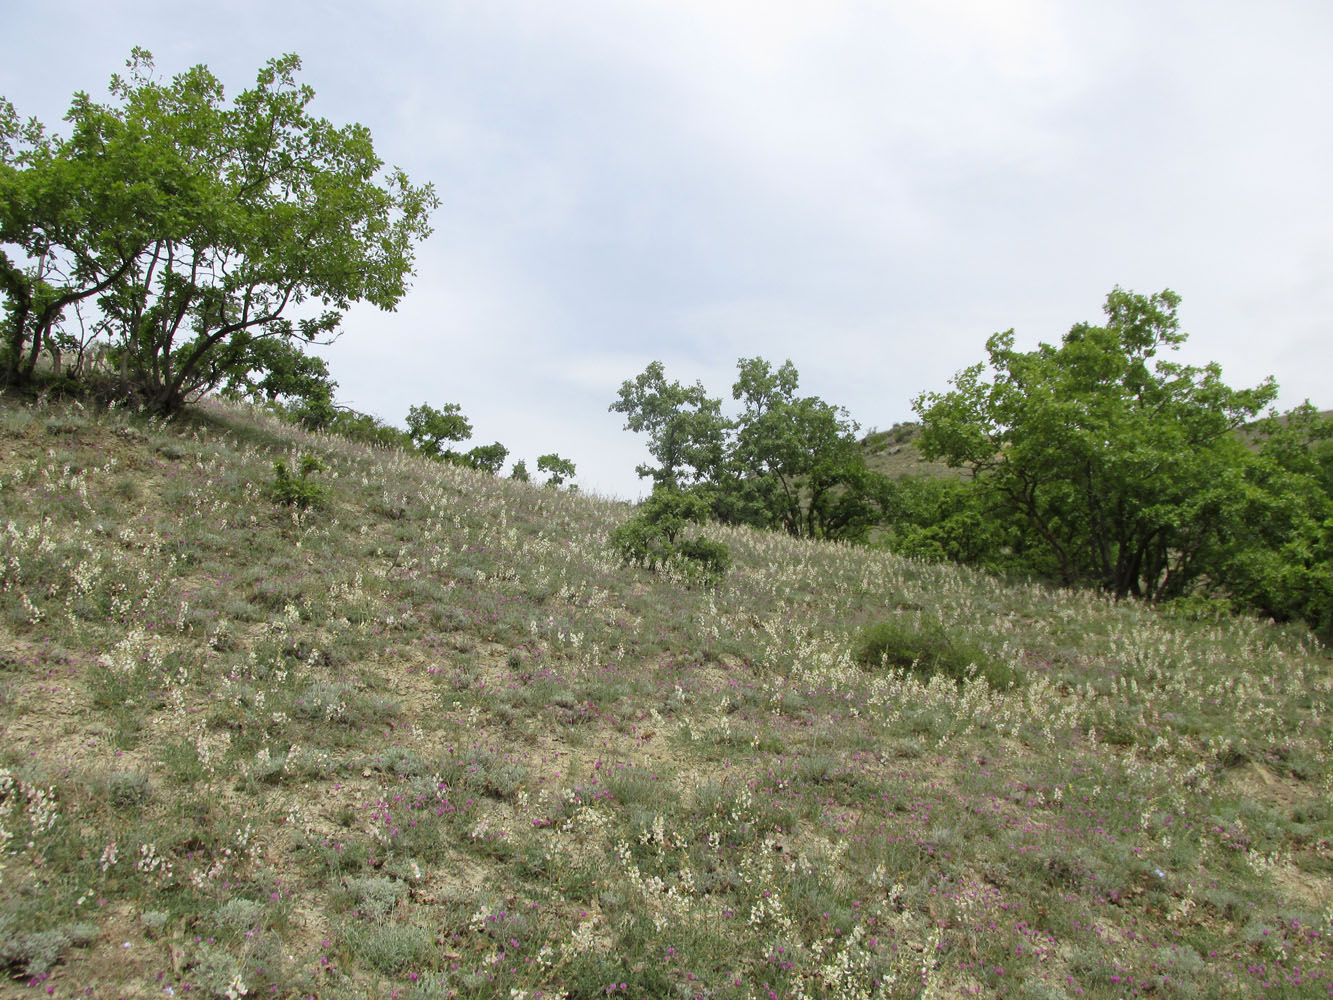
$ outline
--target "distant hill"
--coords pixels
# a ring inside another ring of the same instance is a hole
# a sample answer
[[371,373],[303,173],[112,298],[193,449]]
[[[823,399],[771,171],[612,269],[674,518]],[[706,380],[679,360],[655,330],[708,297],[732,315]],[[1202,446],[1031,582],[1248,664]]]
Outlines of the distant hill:
[[[873,431],[861,439],[868,467],[893,479],[917,475],[946,476],[965,476],[965,470],[951,468],[943,462],[932,462],[923,457],[918,444],[922,428],[916,421],[896,423],[888,430]],[[1262,421],[1253,421],[1239,431],[1249,443],[1255,443]],[[1319,415],[1325,419],[1333,419],[1333,409],[1320,411]]]
[[871,432],[859,442],[864,449],[867,466],[873,471],[878,472],[892,479],[918,475],[941,476],[960,476],[965,474],[963,470],[951,468],[943,462],[933,462],[924,458],[917,443],[921,433],[921,425],[915,422],[895,423],[889,430]]

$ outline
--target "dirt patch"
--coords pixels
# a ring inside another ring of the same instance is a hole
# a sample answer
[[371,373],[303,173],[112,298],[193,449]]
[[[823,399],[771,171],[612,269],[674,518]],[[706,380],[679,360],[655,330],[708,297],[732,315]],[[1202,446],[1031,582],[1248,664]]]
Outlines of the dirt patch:
[[1260,762],[1250,762],[1231,771],[1228,776],[1229,783],[1236,792],[1259,803],[1288,812],[1300,806],[1310,804],[1318,798],[1319,792],[1294,777],[1279,775]]
[[1274,883],[1279,887],[1286,898],[1297,901],[1316,910],[1323,910],[1333,898],[1333,877],[1307,872],[1290,863],[1276,865],[1271,874]]

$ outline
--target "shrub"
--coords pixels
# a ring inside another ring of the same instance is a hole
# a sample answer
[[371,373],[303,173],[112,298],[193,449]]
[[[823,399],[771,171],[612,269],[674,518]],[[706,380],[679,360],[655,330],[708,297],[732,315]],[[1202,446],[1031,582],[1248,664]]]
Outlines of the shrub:
[[403,882],[380,876],[365,876],[346,879],[344,884],[352,906],[359,913],[376,923],[384,923],[407,895],[407,885]]
[[730,566],[730,550],[725,544],[700,537],[684,540],[678,547],[679,556],[690,565],[697,567],[710,577],[722,577]]
[[62,953],[70,947],[86,947],[98,937],[97,925],[84,922],[70,923],[42,931],[24,932],[16,930],[14,914],[0,911],[0,968],[20,971],[27,977],[41,977],[59,961]]
[[700,537],[686,538],[681,534],[689,523],[703,524],[707,519],[709,510],[707,502],[695,494],[659,487],[640,507],[638,513],[611,533],[610,544],[613,551],[627,564],[637,564],[651,570],[673,563],[692,573],[716,580],[730,567],[730,553],[726,545]]
[[922,620],[918,622],[888,621],[870,626],[862,632],[855,653],[856,661],[870,668],[882,666],[907,670],[927,678],[940,673],[960,683],[973,676],[983,677],[992,687],[1003,688],[1018,680],[1018,673],[1008,664],[995,660],[982,648],[970,642],[952,638],[938,621]]
[[147,775],[140,771],[118,771],[111,774],[106,780],[106,791],[108,799],[115,809],[139,809],[152,798],[151,783]]
[[326,497],[327,489],[309,480],[311,473],[326,471],[326,466],[315,456],[307,454],[301,457],[297,475],[292,476],[285,461],[275,461],[274,466],[274,481],[270,487],[270,493],[275,503],[285,504],[303,510],[321,505]]

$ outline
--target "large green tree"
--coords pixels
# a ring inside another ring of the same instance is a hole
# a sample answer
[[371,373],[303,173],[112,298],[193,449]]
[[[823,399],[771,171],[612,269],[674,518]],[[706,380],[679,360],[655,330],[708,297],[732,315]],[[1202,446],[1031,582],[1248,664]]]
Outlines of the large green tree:
[[626,429],[647,433],[649,451],[661,464],[638,466],[639,476],[653,478],[655,490],[691,490],[704,497],[718,520],[786,531],[799,537],[860,538],[879,515],[883,479],[868,470],[854,434],[856,427],[844,410],[815,397],[798,397],[799,375],[790,360],[776,369],[767,361],[760,357],[740,360],[732,397],[743,405],[736,419],[723,414],[721,398],[711,397],[700,383],[690,386],[667,381],[663,363],[654,361],[636,379],[624,381],[611,410],[626,414]]
[[749,523],[780,529],[797,536],[816,538],[858,538],[882,513],[877,499],[883,488],[881,478],[866,469],[863,450],[854,435],[857,427],[845,410],[816,397],[798,397],[799,376],[790,359],[776,370],[765,359],[740,359],[732,396],[743,404],[730,462],[734,477],[734,490]]
[[1020,519],[1045,548],[1056,576],[1065,583],[1096,583],[1115,594],[1165,598],[1186,593],[1214,565],[1229,521],[1246,511],[1248,452],[1234,431],[1272,401],[1277,389],[1270,379],[1252,390],[1225,386],[1218,365],[1190,366],[1159,359],[1158,351],[1178,348],[1186,339],[1176,316],[1180,298],[1169,290],[1147,297],[1116,288],[1106,297],[1104,325],[1076,324],[1056,346],[1043,343],[1031,352],[1015,351],[1013,331],[994,335],[987,343],[988,362],[958,372],[948,393],[925,393],[913,403],[923,423],[922,453],[971,470],[991,506]]
[[11,382],[31,378],[39,351],[69,334],[64,328],[69,308],[94,299],[91,332],[107,339],[124,384],[153,409],[171,412],[192,395],[237,380],[247,367],[262,366],[267,353],[247,348],[259,337],[299,343],[333,338],[349,305],[362,300],[391,310],[406,292],[416,242],[429,235],[429,212],[439,204],[431,185],[414,186],[400,169],[385,170],[363,125],[336,126],[309,113],[314,91],[297,80],[300,61],[294,54],[271,60],[260,70],[255,85],[226,102],[221,82],[201,65],[163,82],[155,77],[149,53],[135,49],[126,77],[112,77],[110,103],[98,104],[80,92],[70,106],[68,137],[50,137],[35,123],[22,124],[7,102],[0,109],[0,287],[6,297],[5,374]]
[[1246,474],[1243,501],[1225,526],[1224,543],[1218,553],[1216,575],[1226,594],[1237,602],[1280,620],[1302,619],[1328,640],[1333,640],[1333,419],[1322,416],[1307,404],[1277,418],[1271,417],[1248,430],[1255,448]]
[[731,422],[722,415],[720,398],[710,397],[701,383],[688,386],[666,380],[664,364],[656,360],[635,378],[624,382],[609,409],[626,417],[625,430],[646,433],[650,452],[659,464],[655,467],[643,464],[636,468],[639,477],[652,479],[655,485],[675,489],[706,483],[715,478],[724,462]]
[[22,121],[12,103],[0,97],[0,290],[4,295],[4,333],[0,345],[0,375],[10,384],[31,379],[41,351],[66,347],[71,336],[62,327],[69,313],[127,279],[171,207],[168,194],[176,186],[164,166],[155,165],[139,143],[147,137],[126,137],[108,123],[100,134],[84,126],[88,100],[77,94],[69,116],[76,126],[69,138],[52,137],[36,119]]

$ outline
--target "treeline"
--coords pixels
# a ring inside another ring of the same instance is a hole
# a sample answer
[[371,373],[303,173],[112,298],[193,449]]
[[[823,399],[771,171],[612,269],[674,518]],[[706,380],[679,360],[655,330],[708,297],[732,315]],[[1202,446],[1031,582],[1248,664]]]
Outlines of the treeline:
[[[729,412],[701,386],[668,381],[660,362],[623,384],[611,408],[648,439],[655,500],[621,542],[626,556],[651,565],[691,553],[715,575],[726,560],[683,532],[701,517],[816,538],[885,545],[897,551],[1161,602],[1251,610],[1333,634],[1333,425],[1309,407],[1254,422],[1277,395],[1271,380],[1253,389],[1230,389],[1216,366],[1191,367],[1157,358],[1182,343],[1174,292],[1142,297],[1116,288],[1107,299],[1104,325],[1077,324],[1056,344],[1018,353],[1012,332],[990,338],[987,361],[957,373],[950,391],[918,397],[922,452],[966,472],[959,480],[890,480],[868,468],[853,422],[843,408],[800,393],[796,368],[755,358],[740,360]],[[0,384],[20,387],[52,382],[168,414],[213,391],[270,400],[308,425],[498,474],[509,454],[499,442],[463,449],[473,429],[456,405],[412,407],[405,431],[335,405],[328,369],[302,347],[335,338],[346,310],[361,300],[391,310],[403,296],[438,196],[380,161],[364,126],[336,126],[310,113],[313,91],[299,81],[297,56],[275,58],[229,103],[221,83],[202,65],[160,80],[148,53],[136,48],[104,105],[78,92],[65,117],[69,133],[55,136],[0,97]],[[537,459],[537,470],[556,486],[574,476],[574,465],[552,452]],[[509,475],[528,479],[527,463],[518,461]]]
[[[336,382],[331,379],[324,359],[303,355],[302,377],[280,382],[271,379],[264,387],[243,394],[231,389],[230,394],[247,397],[266,404],[270,409],[308,429],[332,433],[381,448],[400,448],[432,459],[498,476],[511,452],[500,441],[463,450],[454,447],[472,439],[473,426],[455,402],[437,409],[426,403],[410,407],[403,430],[376,417],[335,403]],[[537,472],[545,477],[545,486],[560,487],[576,475],[576,463],[550,452],[536,459]],[[526,483],[533,479],[524,459],[514,460],[508,477]]]
[[1250,390],[1225,385],[1218,365],[1188,366],[1157,357],[1184,344],[1173,291],[1146,296],[1116,288],[1106,299],[1104,325],[1076,324],[1059,343],[1016,352],[1012,330],[989,338],[986,360],[956,374],[947,393],[924,393],[915,400],[922,455],[960,470],[960,475],[889,478],[870,469],[846,410],[798,393],[798,374],[789,361],[776,370],[764,359],[742,359],[732,393],[741,410],[733,417],[701,386],[667,382],[660,362],[623,384],[611,409],[626,415],[626,429],[646,433],[655,463],[637,471],[654,482],[654,514],[667,506],[658,494],[689,494],[717,521],[882,546],[906,555],[1166,603],[1189,613],[1253,612],[1285,621],[1303,621],[1326,638],[1333,637],[1333,422],[1307,404],[1281,416],[1267,410],[1278,390],[1271,379]]
[[662,363],[653,361],[636,379],[624,381],[610,410],[624,414],[626,429],[646,434],[649,452],[658,464],[638,466],[639,476],[651,479],[655,493],[688,493],[701,500],[712,517],[718,521],[786,532],[799,537],[863,541],[883,518],[889,480],[869,469],[847,410],[814,397],[798,395],[799,375],[790,360],[775,370],[767,360],[741,358],[731,397],[741,405],[738,416],[725,415],[722,398],[710,396],[700,382],[690,386],[667,380]]

